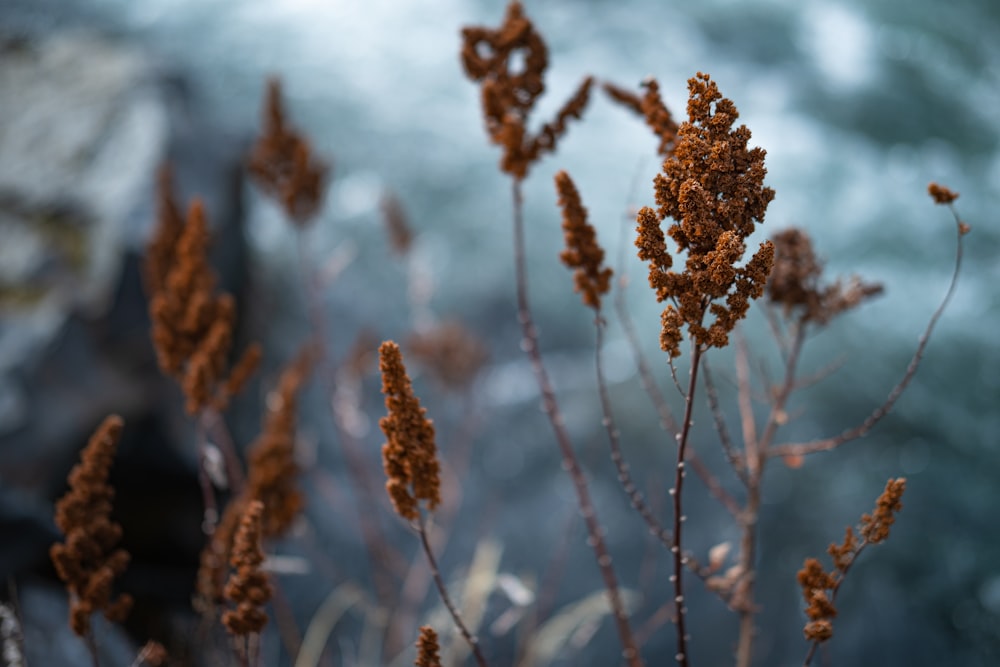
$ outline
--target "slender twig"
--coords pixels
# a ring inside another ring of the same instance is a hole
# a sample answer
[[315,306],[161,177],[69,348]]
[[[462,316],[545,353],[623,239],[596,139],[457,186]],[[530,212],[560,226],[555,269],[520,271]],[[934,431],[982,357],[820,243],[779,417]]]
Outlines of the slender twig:
[[198,469],[198,478],[203,500],[203,516],[202,529],[204,534],[210,537],[214,534],[219,518],[219,513],[215,495],[215,490],[208,472],[208,446],[204,422],[200,418],[196,423],[196,441],[199,460]]
[[[642,387],[652,403],[657,413],[661,429],[676,437],[680,429],[657,382],[639,343],[639,337],[625,300],[625,289],[628,283],[624,252],[625,242],[620,242],[616,271],[619,277],[618,288],[615,292],[614,301],[616,313],[632,352]],[[712,496],[724,504],[731,513],[739,506],[702,461],[694,449],[689,449],[686,459],[709,490]],[[676,372],[671,362],[671,371],[676,385]],[[633,218],[626,218],[627,222],[634,222]],[[625,224],[622,229],[629,229]],[[682,396],[684,391],[679,390]]]
[[699,363],[703,352],[700,345],[692,341],[693,348],[688,389],[686,397],[684,418],[678,440],[677,462],[675,472],[675,481],[672,489],[674,517],[672,554],[674,563],[672,580],[675,594],[674,601],[677,607],[677,618],[676,623],[678,640],[676,660],[683,667],[687,667],[690,663],[687,649],[688,635],[686,631],[686,604],[683,591],[683,570],[685,558],[682,553],[682,525],[686,518],[683,513],[682,494],[685,475],[685,453],[689,439],[695,391],[697,382]]
[[620,442],[620,432],[616,425],[603,367],[603,330],[605,325],[598,312],[595,321],[596,340],[595,345],[595,356],[598,390],[603,416],[602,422],[606,430],[612,459],[618,474],[618,479],[633,507],[646,523],[651,534],[661,541],[669,549],[673,544],[671,534],[656,518],[641,492],[637,487],[632,478],[629,465],[625,462]]
[[98,649],[95,636],[92,628],[88,628],[86,635],[84,636],[84,640],[91,658],[92,667],[100,667]]
[[771,409],[761,434],[757,435],[750,402],[749,363],[745,340],[740,336],[737,340],[737,368],[741,409],[744,413],[744,427],[747,485],[747,500],[742,517],[741,525],[742,531],[739,558],[741,577],[734,596],[734,606],[740,615],[740,625],[736,656],[737,667],[749,667],[752,661],[753,644],[756,635],[755,618],[758,610],[754,600],[754,588],[756,581],[756,564],[757,532],[762,495],[761,486],[764,466],[769,448],[778,427],[786,421],[786,404],[796,386],[796,371],[805,337],[806,330],[804,326],[794,326],[791,340],[786,349],[784,381],[774,394]]
[[432,548],[429,542],[423,514],[415,523],[431,572],[440,595],[456,626],[471,649],[478,665],[482,667],[486,667],[487,663],[481,651],[477,638],[472,635],[463,621],[448,592],[442,577]]
[[[839,572],[839,576],[833,586],[829,600],[831,605],[835,606],[837,595],[841,586],[845,579],[848,572],[859,557],[862,552],[870,543],[862,537],[862,540],[845,565]],[[803,663],[803,667],[808,667],[821,643],[820,641],[813,641],[805,658]]]
[[725,417],[721,410],[717,391],[707,359],[703,360],[705,385],[708,405],[712,414],[719,440],[728,461],[741,482],[746,485],[748,480],[745,469],[741,466],[741,457],[737,452],[729,432]]
[[306,298],[308,314],[316,345],[320,378],[325,396],[324,404],[328,407],[338,440],[341,444],[350,473],[349,477],[355,485],[361,502],[355,503],[362,539],[369,556],[377,598],[381,604],[388,605],[393,601],[395,587],[388,574],[384,564],[393,562],[392,551],[382,531],[380,517],[371,515],[371,509],[379,506],[375,486],[368,469],[359,443],[342,421],[334,405],[337,395],[336,371],[329,352],[331,338],[321,304],[320,288],[309,262],[305,233],[301,227],[296,227],[297,245],[302,282]]
[[934,329],[952,297],[956,288],[963,256],[963,247],[962,238],[964,231],[963,224],[954,208],[949,206],[955,219],[957,234],[956,250],[954,267],[947,292],[932,315],[918,342],[918,345],[900,381],[893,387],[884,403],[879,406],[859,425],[833,437],[804,443],[787,444],[770,448],[768,457],[802,456],[816,452],[831,450],[841,445],[864,436],[883,418],[889,413],[902,395],[915,375]]
[[513,202],[515,267],[518,310],[518,318],[522,327],[524,349],[528,355],[542,395],[542,406],[554,431],[562,456],[564,466],[570,476],[574,486],[580,511],[586,525],[589,541],[593,550],[603,579],[623,650],[623,656],[631,667],[638,667],[643,664],[635,644],[620,592],[617,580],[603,535],[604,531],[597,518],[584,474],[574,451],[559,408],[553,386],[543,363],[538,341],[538,334],[533,319],[528,298],[523,216],[523,202],[520,179],[514,178],[512,186]]

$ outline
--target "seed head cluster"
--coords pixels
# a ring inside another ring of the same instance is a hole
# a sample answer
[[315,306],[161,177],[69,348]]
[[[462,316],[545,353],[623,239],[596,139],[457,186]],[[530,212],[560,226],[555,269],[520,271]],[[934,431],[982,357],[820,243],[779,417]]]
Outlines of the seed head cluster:
[[[731,100],[723,97],[709,75],[700,73],[689,81],[688,120],[679,126],[676,142],[653,183],[657,208],[645,207],[637,215],[639,258],[649,263],[649,280],[660,302],[671,301],[662,314],[661,347],[672,356],[679,355],[683,326],[699,346],[723,347],[728,344],[728,334],[746,314],[750,300],[761,296],[774,259],[774,246],[766,241],[743,266],[739,265],[746,250],[746,239],[762,219],[775,191],[763,185],[765,150],[747,147],[751,134],[745,125],[732,129],[739,113]],[[667,231],[679,250],[687,254],[684,271],[671,271],[672,262],[660,224],[669,217],[675,221]]]
[[383,464],[387,478],[387,491],[397,513],[402,517],[411,521],[419,518],[419,501],[426,501],[428,509],[433,510],[440,504],[440,468],[437,456],[434,427],[413,391],[398,344],[385,340],[379,348],[382,385],[387,415],[380,420],[380,426],[387,439],[382,449]]

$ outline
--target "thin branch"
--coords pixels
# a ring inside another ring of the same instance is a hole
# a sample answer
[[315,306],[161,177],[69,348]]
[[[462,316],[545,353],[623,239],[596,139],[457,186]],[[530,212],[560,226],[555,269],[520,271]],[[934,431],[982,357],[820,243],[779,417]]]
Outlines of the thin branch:
[[747,477],[745,469],[741,466],[741,458],[734,445],[729,432],[725,417],[720,408],[718,395],[707,359],[703,361],[704,367],[704,377],[708,404],[712,413],[717,433],[728,462],[740,480],[745,486],[747,483]]
[[558,405],[555,392],[543,363],[539,347],[537,330],[533,320],[528,297],[523,216],[523,202],[520,179],[515,178],[512,185],[514,228],[514,246],[518,318],[522,327],[522,346],[528,355],[542,395],[542,406],[555,433],[557,443],[561,452],[564,466],[573,482],[580,511],[586,525],[589,540],[605,585],[623,650],[623,656],[631,667],[638,667],[643,664],[635,643],[621,596],[617,580],[603,535],[604,530],[598,520],[583,471],[575,454]]
[[682,553],[682,525],[686,518],[683,514],[682,499],[683,481],[686,474],[684,460],[692,422],[692,413],[700,359],[703,351],[700,345],[692,341],[693,350],[685,410],[681,433],[679,435],[674,487],[670,490],[673,497],[674,523],[673,529],[674,539],[671,549],[674,563],[673,578],[675,595],[674,600],[677,606],[677,618],[676,623],[678,640],[676,660],[683,667],[689,667],[689,658],[687,648],[688,636],[686,630],[686,609],[683,591],[683,568],[685,559]]
[[416,524],[422,545],[436,585],[440,595],[456,626],[471,649],[478,665],[482,667],[487,667],[487,663],[481,651],[478,640],[470,633],[448,593],[428,538],[422,513]]
[[883,418],[889,413],[902,395],[915,375],[935,326],[945,310],[955,291],[961,267],[963,252],[962,237],[966,230],[953,207],[949,206],[955,219],[957,234],[956,250],[954,267],[947,292],[932,315],[925,329],[919,338],[918,345],[900,381],[893,387],[884,403],[876,408],[860,425],[844,431],[839,435],[829,438],[804,443],[788,444],[769,448],[768,457],[802,456],[816,452],[831,450],[841,445],[864,436]]
[[657,538],[670,550],[673,543],[671,534],[657,519],[634,482],[628,465],[625,461],[620,442],[620,434],[615,421],[603,367],[603,334],[604,324],[598,310],[595,321],[596,340],[595,345],[595,360],[598,390],[603,416],[602,422],[607,432],[611,458],[617,471],[620,484],[628,496],[632,506],[646,523],[651,534]]

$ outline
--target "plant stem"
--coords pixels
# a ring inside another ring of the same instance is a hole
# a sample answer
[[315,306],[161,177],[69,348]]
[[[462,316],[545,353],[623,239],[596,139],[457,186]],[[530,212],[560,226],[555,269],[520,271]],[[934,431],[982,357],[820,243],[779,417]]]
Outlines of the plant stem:
[[423,515],[421,514],[416,524],[423,548],[429,564],[431,572],[440,595],[454,622],[471,649],[479,667],[487,667],[486,661],[481,651],[477,638],[473,636],[463,621],[448,592],[441,576],[439,568],[428,538]]
[[554,431],[563,459],[563,464],[571,478],[576,492],[578,505],[587,529],[588,540],[592,547],[606,588],[610,605],[623,649],[623,656],[630,667],[641,667],[643,663],[635,643],[612,565],[612,560],[603,537],[604,531],[597,518],[584,474],[574,451],[561,414],[553,387],[543,363],[538,343],[538,335],[533,319],[528,298],[523,216],[523,202],[520,179],[515,178],[512,185],[513,199],[515,269],[518,310],[518,318],[522,326],[523,340],[522,345],[528,355],[542,395],[542,406]]
[[673,493],[674,522],[672,551],[674,564],[673,577],[677,618],[676,622],[678,639],[676,660],[683,667],[689,667],[689,658],[687,649],[686,616],[686,609],[683,591],[683,581],[682,526],[684,519],[682,503],[682,491],[685,474],[685,455],[691,427],[695,392],[702,351],[700,344],[694,343],[688,389],[685,399],[685,410],[678,441],[677,460]]

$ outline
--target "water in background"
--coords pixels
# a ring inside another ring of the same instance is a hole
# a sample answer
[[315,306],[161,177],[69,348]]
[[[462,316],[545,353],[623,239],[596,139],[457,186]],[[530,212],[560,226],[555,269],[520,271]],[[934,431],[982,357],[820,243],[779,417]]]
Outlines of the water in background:
[[[813,369],[843,354],[847,366],[812,393],[797,436],[829,434],[860,419],[883,398],[904,368],[919,333],[947,285],[953,253],[953,227],[946,211],[932,206],[924,188],[933,179],[961,192],[960,211],[973,226],[958,294],[935,336],[923,369],[896,413],[869,437],[796,472],[775,471],[764,518],[765,570],[761,649],[783,665],[802,660],[794,574],[804,555],[817,555],[869,506],[887,477],[905,473],[912,481],[896,538],[868,555],[846,584],[842,604],[855,606],[839,623],[833,651],[837,664],[996,664],[1000,657],[1000,400],[998,217],[1000,198],[1000,3],[989,0],[943,4],[924,0],[817,2],[783,0],[621,3],[561,1],[525,3],[550,47],[549,90],[537,118],[546,119],[587,73],[633,86],[649,74],[658,78],[668,105],[681,115],[689,76],[706,70],[739,108],[756,144],[767,149],[768,184],[777,191],[764,229],[805,226],[834,273],[856,272],[886,284],[887,295],[818,336],[809,354]],[[189,77],[210,112],[232,135],[249,137],[257,123],[264,77],[281,75],[292,116],[335,165],[335,182],[313,247],[330,252],[349,238],[359,255],[337,289],[369,297],[331,296],[331,306],[368,312],[391,334],[407,317],[378,309],[377,291],[400,279],[400,273],[380,271],[378,199],[385,187],[399,194],[420,234],[417,252],[434,268],[433,308],[442,313],[461,313],[488,334],[495,326],[497,370],[487,389],[500,410],[520,393],[500,378],[505,364],[520,364],[513,325],[508,183],[496,171],[497,152],[484,141],[476,88],[463,77],[457,56],[459,25],[499,23],[504,2],[488,2],[189,0],[23,2],[20,15],[42,25],[88,23],[140,44]],[[563,167],[572,171],[605,246],[614,247],[628,206],[652,201],[648,181],[657,168],[652,137],[636,120],[598,95],[581,125],[572,128],[557,154],[535,169],[526,189],[534,299],[565,385],[574,383],[573,369],[590,363],[590,325],[569,296],[569,278],[555,260],[560,240],[550,174]],[[263,261],[290,267],[293,248],[275,211],[255,205],[251,240]],[[655,331],[657,310],[634,263],[630,301],[638,319]],[[726,644],[696,633],[693,650],[725,661]],[[508,463],[496,477],[509,485],[524,464]],[[750,340],[766,344],[766,328],[751,321]],[[544,424],[528,447],[550,446]],[[713,619],[718,608],[694,612]],[[500,469],[502,457],[483,455]]]

